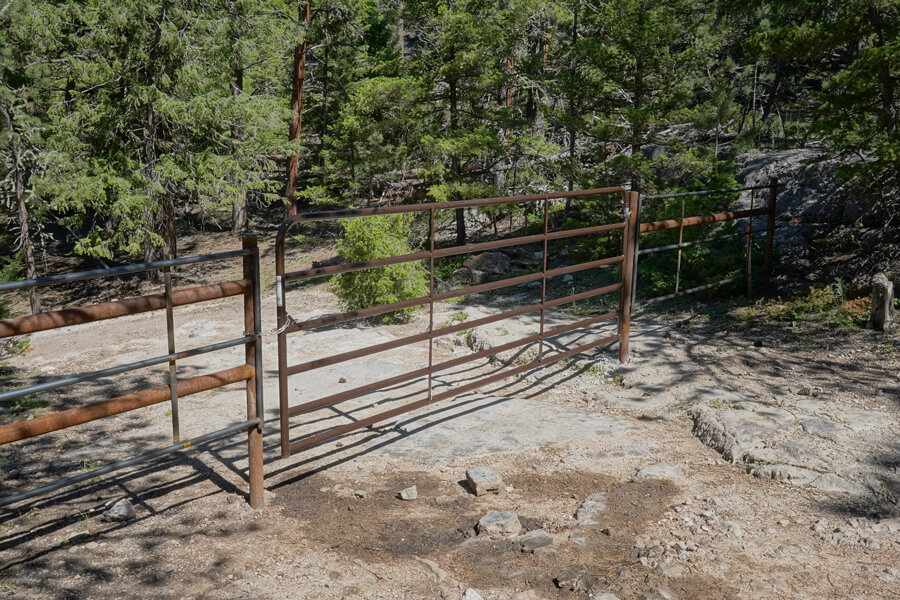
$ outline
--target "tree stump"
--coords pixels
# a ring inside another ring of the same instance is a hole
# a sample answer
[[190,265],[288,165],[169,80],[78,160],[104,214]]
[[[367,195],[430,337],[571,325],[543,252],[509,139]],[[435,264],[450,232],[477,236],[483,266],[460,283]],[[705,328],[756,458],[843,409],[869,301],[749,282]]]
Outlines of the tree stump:
[[889,331],[893,325],[894,319],[894,292],[893,283],[888,279],[884,273],[879,273],[873,277],[872,286],[871,307],[870,311],[869,326],[878,331]]

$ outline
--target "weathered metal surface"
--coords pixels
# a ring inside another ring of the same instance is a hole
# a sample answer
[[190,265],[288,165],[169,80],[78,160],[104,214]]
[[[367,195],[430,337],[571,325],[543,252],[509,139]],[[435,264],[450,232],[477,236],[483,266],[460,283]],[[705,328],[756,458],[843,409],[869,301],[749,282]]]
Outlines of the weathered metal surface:
[[[35,332],[159,310],[166,308],[166,297],[164,293],[95,304],[86,306],[0,320],[0,338],[31,333]],[[172,291],[172,306],[178,306],[239,295],[250,289],[251,281],[239,280]]]
[[[171,400],[170,386],[166,385],[147,389],[91,404],[40,416],[28,420],[0,426],[0,445],[29,438],[129,411]],[[241,366],[180,381],[176,384],[178,396],[187,396],[251,378],[255,371],[246,365]]]

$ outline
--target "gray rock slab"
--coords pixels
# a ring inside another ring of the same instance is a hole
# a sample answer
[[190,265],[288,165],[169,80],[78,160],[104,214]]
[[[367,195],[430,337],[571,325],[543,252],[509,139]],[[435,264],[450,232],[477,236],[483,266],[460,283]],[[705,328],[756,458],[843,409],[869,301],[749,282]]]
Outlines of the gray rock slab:
[[621,436],[623,445],[634,443],[628,434],[638,429],[631,421],[571,407],[545,403],[540,401],[475,395],[471,394],[462,396],[449,405],[430,410],[411,419],[405,428],[405,433],[393,439],[387,439],[379,451],[395,456],[431,462],[444,462],[459,458],[482,456],[497,452],[513,452],[528,448],[537,448],[561,442],[590,438]]
[[774,437],[780,428],[770,420],[749,410],[716,410],[703,405],[696,405],[688,412],[694,421],[693,432],[702,442],[720,452],[725,459],[734,463],[741,462],[750,449],[765,447],[765,440]]
[[478,466],[466,470],[466,477],[467,483],[471,491],[477,496],[484,495],[493,492],[499,492],[502,484],[502,479],[498,473],[492,468],[488,466]]
[[476,528],[478,535],[509,537],[519,535],[522,530],[522,526],[515,512],[507,511],[494,511],[487,512],[479,521]]
[[806,433],[840,444],[846,443],[847,439],[845,433],[847,429],[839,425],[828,419],[812,417],[801,419],[801,425]]

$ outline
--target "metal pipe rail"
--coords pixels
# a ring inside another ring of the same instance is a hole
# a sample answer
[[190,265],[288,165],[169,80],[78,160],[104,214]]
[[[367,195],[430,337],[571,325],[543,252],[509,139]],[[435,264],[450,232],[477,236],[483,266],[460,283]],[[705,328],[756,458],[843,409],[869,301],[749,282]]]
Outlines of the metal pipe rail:
[[[281,225],[276,240],[276,296],[278,327],[281,450],[283,456],[353,430],[464,392],[482,385],[603,345],[619,341],[619,360],[627,361],[632,282],[633,238],[636,225],[637,194],[620,187],[578,191],[350,210],[323,211],[296,215]],[[288,272],[285,267],[285,241],[290,228],[298,223],[403,213],[425,213],[429,218],[427,249],[403,255]],[[426,262],[429,276],[429,292],[426,296],[299,321],[288,320],[286,283],[290,282],[410,262]],[[294,333],[424,305],[429,305],[428,331],[388,342],[294,365],[287,364],[287,336]],[[428,366],[304,403],[290,405],[287,382],[289,376],[421,342],[428,342]],[[543,233],[435,249],[435,214],[439,211],[529,202],[543,203]],[[439,258],[543,242],[542,266],[538,272],[442,292],[435,292],[434,259]],[[290,417],[349,400],[391,386],[426,377],[428,386],[425,399],[293,442],[289,438]],[[435,364],[433,357],[433,342],[438,337],[529,313],[540,313],[540,332],[487,350]],[[468,322],[437,328],[434,324],[434,303],[449,299],[516,286],[541,281],[541,302]],[[615,194],[622,199],[623,221],[569,230],[549,231],[550,200],[582,197]],[[538,358],[527,365],[511,369],[435,395],[432,384],[432,375],[503,351],[538,343]],[[558,240],[619,230],[623,232],[622,253],[618,256],[552,269],[547,266],[548,242]],[[547,279],[588,269],[621,264],[621,282],[556,299],[547,299]],[[619,292],[619,310],[545,331],[545,311],[550,308],[613,292]],[[543,344],[551,338],[613,318],[618,319],[618,332],[614,336],[546,357]]]
[[[103,369],[66,376],[0,394],[0,401],[7,401],[100,378],[113,376],[160,364],[169,364],[169,381],[167,385],[143,390],[18,422],[0,426],[0,444],[15,442],[167,401],[172,402],[173,444],[81,474],[0,499],[0,507],[31,498],[166,454],[244,431],[248,434],[250,504],[255,508],[263,506],[262,421],[263,413],[259,257],[256,236],[243,237],[241,250],[210,254],[25,280],[0,284],[1,292],[164,269],[165,293],[139,297],[0,320],[0,338],[110,319],[165,309],[169,351],[164,355]],[[238,338],[175,352],[173,307],[243,295],[244,335]],[[178,398],[244,381],[247,393],[247,420],[185,441],[180,441]],[[171,267],[242,258],[243,279],[224,283],[172,290]],[[238,346],[245,346],[245,364],[213,373],[178,381],[176,368],[178,360]]]

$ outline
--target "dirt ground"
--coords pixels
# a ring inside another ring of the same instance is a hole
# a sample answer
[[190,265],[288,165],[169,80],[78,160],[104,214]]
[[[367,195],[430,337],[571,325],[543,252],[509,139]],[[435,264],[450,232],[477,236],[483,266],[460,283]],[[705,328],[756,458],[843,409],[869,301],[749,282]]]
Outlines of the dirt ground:
[[[239,435],[0,511],[0,595],[17,598],[283,598],[338,599],[473,598],[476,588],[484,599],[540,599],[897,598],[900,581],[900,336],[792,323],[751,330],[696,314],[641,314],[632,325],[632,362],[620,367],[606,350],[545,367],[280,459],[274,336],[265,338],[266,506],[257,512],[246,505],[246,443]],[[169,405],[160,405],[0,449],[2,496],[171,442]],[[13,361],[3,384],[9,386],[166,353],[164,317],[160,312],[31,336],[31,352]],[[291,379],[291,393],[308,399],[421,365],[422,346],[358,366],[349,365]],[[428,315],[418,314],[406,325],[336,329],[298,336],[290,349],[293,362],[421,331]],[[241,335],[239,302],[218,301],[176,310],[177,348]],[[6,422],[165,382],[165,370],[149,370],[136,379],[95,382],[4,410]],[[236,386],[183,399],[183,438],[242,420],[244,392]],[[412,390],[386,392],[336,411],[320,411],[295,421],[293,438],[370,413]],[[518,537],[491,538],[475,531],[479,519],[492,509],[516,512],[524,532],[543,530],[553,542],[531,553]],[[293,291],[294,317],[335,311],[337,304],[325,286]],[[499,493],[475,497],[464,484],[467,467],[489,465],[504,478]],[[232,367],[243,360],[242,348],[178,364],[184,375]],[[724,424],[734,456],[697,434],[698,421],[706,416]],[[436,319],[446,320],[463,311],[476,316],[494,310],[494,299],[476,298],[441,308]],[[483,360],[472,369],[449,372],[435,383],[448,386],[503,367]],[[103,521],[107,506],[123,497],[134,503],[136,518],[123,522]],[[436,359],[463,356],[471,350],[460,335],[435,345]],[[590,525],[574,517],[584,500],[604,493],[604,504]],[[274,326],[273,299],[264,300],[264,329]],[[396,494],[414,484],[417,499],[404,502]],[[202,273],[183,276],[181,286],[210,277]],[[510,337],[530,324],[509,325]],[[294,254],[295,265],[316,259]],[[753,420],[766,413],[769,429]]]

